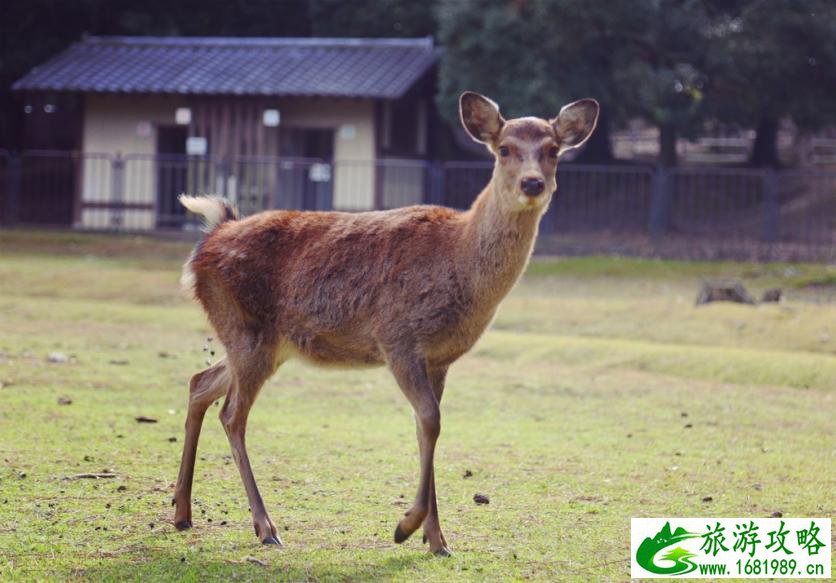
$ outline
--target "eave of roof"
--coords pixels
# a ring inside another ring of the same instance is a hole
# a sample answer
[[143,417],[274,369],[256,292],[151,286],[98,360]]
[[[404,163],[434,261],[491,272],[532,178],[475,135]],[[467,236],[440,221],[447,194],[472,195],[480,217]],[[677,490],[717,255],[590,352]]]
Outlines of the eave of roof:
[[412,39],[274,38],[182,37],[88,37],[33,70],[13,85],[15,91],[39,91],[152,94],[280,96],[319,96],[393,99],[402,95],[437,62],[440,52],[430,38]]

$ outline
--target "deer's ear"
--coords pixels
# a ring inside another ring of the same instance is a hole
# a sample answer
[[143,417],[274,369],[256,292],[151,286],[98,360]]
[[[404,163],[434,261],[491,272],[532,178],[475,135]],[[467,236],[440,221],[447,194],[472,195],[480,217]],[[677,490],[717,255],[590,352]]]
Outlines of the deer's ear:
[[501,115],[497,103],[477,93],[471,92],[464,92],[460,97],[460,116],[463,126],[471,137],[476,141],[487,144],[491,144],[498,138],[505,121]]
[[580,146],[590,137],[596,126],[598,118],[600,107],[596,100],[588,98],[579,100],[564,106],[557,117],[550,121],[560,142],[560,153]]

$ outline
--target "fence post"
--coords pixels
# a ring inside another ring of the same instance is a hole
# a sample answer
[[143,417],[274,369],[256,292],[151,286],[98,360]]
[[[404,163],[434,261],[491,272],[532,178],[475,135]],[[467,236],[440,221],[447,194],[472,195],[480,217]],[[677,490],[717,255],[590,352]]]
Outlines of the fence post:
[[651,203],[648,228],[651,237],[655,243],[667,230],[669,221],[670,209],[670,171],[662,166],[658,166],[653,173],[651,180]]
[[428,164],[428,174],[427,203],[435,205],[444,205],[444,170],[440,161],[434,160]]
[[19,219],[19,209],[20,197],[22,189],[22,156],[17,152],[10,152],[7,160],[6,177],[7,181],[6,188],[6,196],[4,214],[6,223],[11,224],[17,223]]
[[216,165],[216,174],[215,179],[216,183],[215,188],[215,195],[223,198],[227,198],[228,188],[228,178],[230,174],[230,169],[229,158],[225,156],[225,157],[219,159]]
[[765,171],[763,178],[763,230],[762,237],[764,242],[773,243],[777,241],[779,237],[779,201],[778,174],[774,169],[770,168]]
[[112,163],[111,190],[111,200],[113,204],[111,211],[111,226],[115,229],[120,229],[124,223],[124,212],[123,201],[124,197],[123,193],[124,170],[125,163],[121,152],[117,151]]

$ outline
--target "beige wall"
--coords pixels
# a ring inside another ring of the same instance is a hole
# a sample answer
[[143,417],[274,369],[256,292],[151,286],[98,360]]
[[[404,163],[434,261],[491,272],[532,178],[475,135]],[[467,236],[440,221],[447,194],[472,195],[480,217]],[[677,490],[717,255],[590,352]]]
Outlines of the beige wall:
[[[154,155],[156,147],[156,125],[173,125],[176,107],[187,106],[185,99],[176,97],[143,96],[86,95],[83,132],[83,148],[86,155],[83,174],[82,201],[112,201],[112,176],[105,161],[90,157],[89,154],[131,154]],[[154,203],[155,183],[153,165],[150,161],[142,160],[126,165],[122,201],[134,203]],[[130,210],[122,212],[122,227],[129,229],[146,229],[155,227],[155,215],[153,210]],[[113,228],[114,212],[107,209],[83,209],[80,225],[87,228]],[[141,122],[149,122],[151,131],[145,136],[138,131]]]
[[[151,158],[156,152],[156,128],[161,125],[173,125],[176,108],[190,106],[188,98],[172,96],[135,96],[87,95],[83,132],[83,147],[86,157],[83,174],[82,201],[112,202],[112,176],[107,159],[91,156],[95,154],[114,155],[118,152],[127,157],[121,200],[132,203],[155,204],[156,166]],[[281,112],[280,132],[282,127],[334,129],[335,135],[334,152],[335,158],[333,199],[334,209],[361,210],[373,208],[375,175],[371,161],[375,160],[374,103],[370,100],[330,99],[277,99],[274,104],[260,100]],[[126,210],[121,213],[123,229],[146,229],[155,227],[155,210]],[[116,215],[111,209],[89,209],[82,210],[81,225],[87,228],[113,228]],[[198,177],[205,183],[210,172],[201,172],[189,168],[188,189],[196,193],[216,192],[220,184],[210,177],[211,184],[198,183]],[[228,188],[242,187],[255,180],[244,175],[229,177]],[[265,167],[239,167],[235,170],[242,174],[265,171]],[[353,126],[353,131],[339,131],[346,126]],[[214,148],[210,139],[210,155]],[[141,132],[143,126],[151,131]],[[192,103],[193,119],[195,107]]]
[[[83,145],[86,152],[114,153],[118,151],[124,154],[154,154],[156,145],[155,125],[175,125],[175,109],[188,106],[184,98],[161,96],[124,96],[91,94],[86,96]],[[137,133],[138,124],[143,121],[152,123],[151,135],[142,136]]]

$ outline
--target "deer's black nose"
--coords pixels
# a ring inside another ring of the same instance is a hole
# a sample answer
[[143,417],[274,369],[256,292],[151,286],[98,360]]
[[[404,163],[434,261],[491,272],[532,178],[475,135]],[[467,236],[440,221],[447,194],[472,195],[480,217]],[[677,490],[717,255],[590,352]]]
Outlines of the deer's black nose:
[[521,182],[521,188],[524,193],[529,196],[537,196],[543,192],[545,185],[543,180],[539,178],[524,178]]

